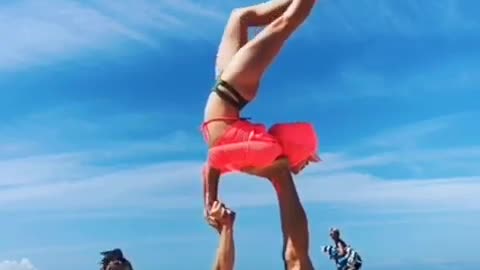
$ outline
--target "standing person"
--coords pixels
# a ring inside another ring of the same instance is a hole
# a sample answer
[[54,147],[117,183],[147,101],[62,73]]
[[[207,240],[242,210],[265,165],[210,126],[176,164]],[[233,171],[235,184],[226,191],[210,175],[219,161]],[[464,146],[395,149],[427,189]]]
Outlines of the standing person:
[[[283,137],[277,137],[268,132],[263,124],[253,124],[240,116],[241,110],[256,97],[261,79],[280,51],[287,40],[308,17],[316,0],[272,0],[265,3],[233,10],[225,28],[219,47],[216,62],[217,81],[207,101],[202,132],[209,148],[207,165],[204,170],[205,213],[208,218],[213,204],[217,200],[218,184],[221,174],[234,171],[244,172],[269,179],[275,188],[279,202],[284,242],[283,256],[287,270],[312,270],[313,266],[309,256],[309,240],[308,223],[306,215],[297,193],[292,174],[300,171],[310,162],[320,161],[316,154],[317,140],[313,126],[303,123],[285,124],[279,129],[289,131],[281,134],[296,137],[293,142]],[[265,26],[252,40],[248,41],[248,27]],[[211,225],[218,221],[207,219]],[[301,153],[290,149],[303,149]],[[303,145],[303,147],[292,147],[292,145]]]
[[335,261],[338,270],[360,270],[362,263],[362,259],[360,255],[341,238],[340,234],[340,230],[337,228],[330,228],[329,234],[334,243],[334,246],[323,246],[322,248],[323,252],[329,254],[330,258]]

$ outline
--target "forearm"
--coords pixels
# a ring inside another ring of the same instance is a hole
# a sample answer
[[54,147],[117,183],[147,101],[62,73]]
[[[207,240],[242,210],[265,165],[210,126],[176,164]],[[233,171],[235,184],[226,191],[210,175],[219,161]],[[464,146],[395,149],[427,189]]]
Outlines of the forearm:
[[206,166],[204,169],[203,179],[204,193],[204,203],[207,207],[212,205],[214,201],[218,200],[218,187],[220,175],[220,171],[209,166]]
[[219,248],[218,246],[217,254],[213,270],[233,270],[235,257],[235,248],[233,234],[233,228],[231,227],[223,226],[220,237]]

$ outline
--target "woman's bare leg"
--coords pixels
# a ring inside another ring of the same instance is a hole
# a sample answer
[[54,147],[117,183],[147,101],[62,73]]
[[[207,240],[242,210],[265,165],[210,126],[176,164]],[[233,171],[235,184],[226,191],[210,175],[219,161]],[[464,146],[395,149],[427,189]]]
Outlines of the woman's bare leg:
[[216,66],[217,72],[221,73],[241,47],[242,47],[248,42],[248,27],[260,26],[269,24],[282,15],[292,1],[293,0],[272,0],[264,3],[252,6],[240,8],[233,10],[227,23],[217,52]]
[[253,85],[257,85],[266,70],[271,64],[283,46],[285,42],[298,27],[303,23],[310,13],[315,3],[315,0],[292,0],[283,13],[271,23],[264,28],[258,35],[243,46],[233,56],[224,69],[221,77],[238,89],[249,88]]

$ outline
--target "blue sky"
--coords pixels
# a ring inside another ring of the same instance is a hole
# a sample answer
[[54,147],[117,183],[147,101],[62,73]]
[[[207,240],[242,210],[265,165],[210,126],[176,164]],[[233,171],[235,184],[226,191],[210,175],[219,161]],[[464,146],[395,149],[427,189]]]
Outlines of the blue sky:
[[[238,1],[203,0],[45,1],[2,1],[0,8],[0,93],[0,240],[0,269],[76,270],[95,269],[99,251],[120,246],[138,269],[209,269],[218,238],[203,221],[199,171],[206,152],[198,130],[203,114],[203,107],[214,77],[214,56],[229,10],[239,5]],[[342,229],[345,239],[360,251],[368,269],[470,269],[479,263],[476,244],[480,238],[480,148],[479,135],[480,39],[479,2],[472,0],[404,1],[389,0],[319,1],[311,18],[289,42],[265,78],[259,98],[246,109],[245,115],[266,123],[302,120],[314,122],[321,139],[321,152],[324,162],[307,169],[297,180],[299,191],[308,211],[312,236],[312,257],[320,269],[333,269],[332,265],[320,251],[320,246],[329,243],[328,228],[333,225]],[[227,176],[221,187],[222,199],[237,211],[238,269],[280,269],[281,232],[273,189],[266,182],[243,175]],[[249,0],[241,5],[258,2]]]

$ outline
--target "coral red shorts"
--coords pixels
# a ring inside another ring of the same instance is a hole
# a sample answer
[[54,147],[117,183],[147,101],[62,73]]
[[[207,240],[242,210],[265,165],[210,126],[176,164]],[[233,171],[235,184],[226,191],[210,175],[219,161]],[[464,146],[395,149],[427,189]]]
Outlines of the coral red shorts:
[[[278,157],[282,155],[282,150],[280,145],[274,137],[269,134],[265,126],[261,124],[254,124],[242,119],[238,119],[232,124],[221,138],[217,141],[215,145],[209,149],[209,158],[208,162],[210,166],[219,170],[223,173],[234,171],[240,171],[247,168],[263,168],[272,164]],[[213,119],[203,124],[203,132],[205,137],[208,138],[208,132],[207,125],[213,121],[232,120],[231,119],[223,119]]]
[[205,139],[208,139],[208,130],[207,125],[214,121],[236,120],[209,151],[208,165],[219,170],[223,173],[238,171],[249,168],[262,168],[270,166],[274,161],[280,157],[284,156],[288,158],[292,168],[303,165],[306,161],[320,161],[317,154],[318,140],[312,125],[307,123],[294,123],[276,124],[269,130],[262,124],[255,124],[243,119],[219,118],[208,121],[203,124],[202,129]]
[[283,151],[282,154],[288,158],[292,171],[298,171],[302,167],[306,165],[306,162],[317,162],[321,161],[317,153],[319,143],[317,135],[312,124],[301,122],[295,123],[281,123],[273,125],[269,130],[270,134],[277,139],[277,141],[281,146]]

